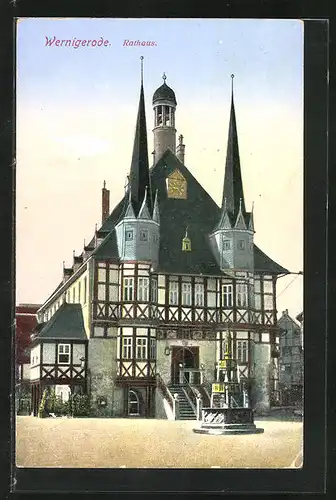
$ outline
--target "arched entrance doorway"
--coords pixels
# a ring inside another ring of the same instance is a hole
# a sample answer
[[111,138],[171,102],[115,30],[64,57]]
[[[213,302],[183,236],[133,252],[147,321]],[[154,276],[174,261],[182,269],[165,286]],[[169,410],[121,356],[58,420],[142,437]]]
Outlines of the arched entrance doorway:
[[[187,369],[199,369],[199,347],[182,347],[172,347],[171,380],[173,384],[181,384],[181,379],[180,374],[182,370]],[[188,372],[184,372],[185,382],[189,382],[189,378],[190,374]]]
[[129,390],[128,395],[128,415],[131,416],[139,416],[140,414],[140,402],[138,394],[133,390]]

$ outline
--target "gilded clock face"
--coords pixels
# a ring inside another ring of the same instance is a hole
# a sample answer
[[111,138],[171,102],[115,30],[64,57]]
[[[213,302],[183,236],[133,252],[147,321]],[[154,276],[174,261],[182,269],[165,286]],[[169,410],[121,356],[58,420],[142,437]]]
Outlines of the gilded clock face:
[[187,182],[179,171],[180,170],[176,170],[167,178],[167,190],[169,198],[186,199],[187,197]]

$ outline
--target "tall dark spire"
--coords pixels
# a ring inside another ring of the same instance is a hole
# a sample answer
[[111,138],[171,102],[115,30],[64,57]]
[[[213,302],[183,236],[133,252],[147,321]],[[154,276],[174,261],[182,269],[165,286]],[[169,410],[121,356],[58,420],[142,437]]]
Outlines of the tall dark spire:
[[226,209],[236,217],[239,213],[240,203],[243,214],[245,214],[245,205],[241,173],[238,140],[233,93],[233,81],[234,75],[231,75],[232,81],[231,104],[230,120],[229,127],[225,173],[222,203],[222,209],[224,209],[225,201],[226,198]]
[[141,56],[141,84],[140,95],[137,119],[134,142],[129,181],[129,187],[131,191],[131,197],[135,215],[137,215],[142,205],[147,187],[147,203],[150,213],[152,212],[152,196],[150,186],[147,135],[143,81],[143,56]]

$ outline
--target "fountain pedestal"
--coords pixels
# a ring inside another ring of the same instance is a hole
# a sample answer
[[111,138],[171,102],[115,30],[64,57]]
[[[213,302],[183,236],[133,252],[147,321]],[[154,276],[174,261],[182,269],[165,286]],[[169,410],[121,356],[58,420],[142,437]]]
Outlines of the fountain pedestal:
[[253,416],[253,411],[250,405],[250,400],[245,381],[238,379],[237,361],[231,357],[231,339],[230,332],[227,332],[227,347],[223,359],[217,363],[217,378],[216,382],[212,384],[210,407],[202,407],[202,420],[199,428],[194,428],[192,432],[207,434],[250,434],[263,433],[264,429],[255,427]]
[[253,413],[251,408],[236,407],[234,408],[202,408],[202,421],[199,428],[194,428],[193,432],[197,433],[218,435],[219,434],[248,434],[263,433],[264,429],[255,427],[253,417]]

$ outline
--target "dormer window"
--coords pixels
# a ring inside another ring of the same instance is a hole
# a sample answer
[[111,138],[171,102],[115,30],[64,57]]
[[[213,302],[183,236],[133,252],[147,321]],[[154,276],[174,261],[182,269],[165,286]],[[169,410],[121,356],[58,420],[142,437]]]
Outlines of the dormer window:
[[223,250],[225,251],[230,250],[231,246],[230,240],[225,239],[224,241],[223,239]]
[[126,241],[130,241],[133,240],[133,230],[126,230],[125,239]]
[[148,241],[148,231],[146,230],[140,230],[140,241],[144,241],[144,242]]

